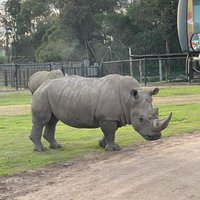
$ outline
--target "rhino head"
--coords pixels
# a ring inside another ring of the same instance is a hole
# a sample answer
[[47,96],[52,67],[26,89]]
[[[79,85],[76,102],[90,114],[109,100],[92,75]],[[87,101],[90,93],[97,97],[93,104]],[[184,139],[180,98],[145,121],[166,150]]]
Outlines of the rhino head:
[[161,135],[161,131],[165,129],[168,125],[171,119],[172,115],[172,113],[170,113],[168,117],[165,119],[159,119],[158,114],[158,108],[153,109],[152,102],[152,95],[156,95],[159,91],[159,90],[160,89],[156,88],[154,90],[147,92],[142,91],[133,89],[131,92],[131,102],[130,117],[131,123],[135,130],[142,136],[147,140],[155,140],[160,139]]

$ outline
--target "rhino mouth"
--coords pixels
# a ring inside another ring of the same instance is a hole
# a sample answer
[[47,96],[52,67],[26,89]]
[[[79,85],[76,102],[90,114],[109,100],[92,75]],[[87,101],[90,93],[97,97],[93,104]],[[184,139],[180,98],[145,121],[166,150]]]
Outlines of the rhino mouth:
[[157,140],[161,138],[161,134],[159,133],[160,134],[152,135],[147,135],[143,136],[144,138],[145,139],[149,141]]

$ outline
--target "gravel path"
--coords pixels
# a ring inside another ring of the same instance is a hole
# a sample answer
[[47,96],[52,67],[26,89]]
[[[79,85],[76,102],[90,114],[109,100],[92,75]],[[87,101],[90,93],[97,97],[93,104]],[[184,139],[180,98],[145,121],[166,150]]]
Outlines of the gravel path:
[[130,147],[116,152],[106,152],[102,154],[91,154],[64,164],[25,173],[2,179],[0,182],[0,199],[5,200],[32,200],[34,199],[41,200],[105,200],[110,199],[123,200],[200,200],[200,194],[199,190],[200,186],[200,133],[195,133],[179,136],[175,136],[152,142],[146,142],[142,145]]

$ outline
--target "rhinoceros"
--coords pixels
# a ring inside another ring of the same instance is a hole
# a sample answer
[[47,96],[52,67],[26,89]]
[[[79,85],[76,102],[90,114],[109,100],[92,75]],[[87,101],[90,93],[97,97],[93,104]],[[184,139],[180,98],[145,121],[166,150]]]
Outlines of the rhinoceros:
[[64,77],[64,76],[61,70],[59,69],[55,70],[49,71],[39,71],[35,73],[31,76],[30,76],[28,84],[28,86],[32,94],[37,90],[42,83],[49,79],[53,79],[60,78]]
[[78,128],[96,128],[100,127],[103,133],[103,137],[99,141],[99,145],[107,150],[118,150],[121,148],[115,142],[115,133],[118,128],[131,123],[135,130],[141,134],[146,140],[158,140],[161,136],[161,131],[167,127],[173,114],[171,112],[168,117],[162,120],[158,118],[158,109],[152,107],[152,96],[158,93],[160,89],[156,88],[148,92],[140,89],[137,80],[132,77],[113,74],[100,78],[86,78],[78,76],[68,76],[64,78],[48,80],[39,87],[32,97],[32,104],[31,108],[32,112],[32,127],[30,137],[35,146],[33,150],[40,151],[46,150],[45,149],[41,142],[41,138],[43,129],[44,127],[44,132],[43,136],[50,144],[50,148],[59,148],[61,147],[54,138],[56,125],[59,120],[70,126]]

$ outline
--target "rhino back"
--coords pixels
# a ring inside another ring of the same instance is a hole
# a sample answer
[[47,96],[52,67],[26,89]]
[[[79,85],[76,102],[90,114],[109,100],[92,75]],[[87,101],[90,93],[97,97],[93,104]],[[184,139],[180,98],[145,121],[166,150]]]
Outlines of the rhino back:
[[99,127],[99,120],[116,120],[119,111],[115,107],[119,108],[119,102],[116,98],[116,93],[112,85],[104,78],[86,78],[75,76],[70,76],[67,78],[57,79],[49,81],[48,92],[48,100],[50,104],[52,111],[57,118],[67,124],[72,126],[79,127]]
[[50,71],[48,75],[48,79],[53,79],[60,78],[64,77],[64,76],[63,72],[59,69],[54,70]]
[[49,79],[53,79],[60,78],[64,77],[64,76],[61,70],[59,69],[55,70],[49,71],[39,71],[35,73],[30,77],[28,85],[30,90],[33,94],[40,86],[43,83],[47,80]]
[[29,89],[33,92],[35,92],[40,85],[48,79],[48,76],[49,72],[47,71],[39,71],[35,73],[30,77],[28,85]]

